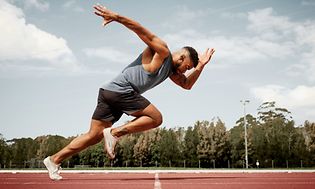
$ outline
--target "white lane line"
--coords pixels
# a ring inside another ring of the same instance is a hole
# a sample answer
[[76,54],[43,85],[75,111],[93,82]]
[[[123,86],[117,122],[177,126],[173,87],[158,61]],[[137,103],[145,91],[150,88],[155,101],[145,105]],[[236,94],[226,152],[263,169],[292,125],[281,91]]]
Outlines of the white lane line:
[[158,172],[157,174],[156,172],[155,177],[154,189],[163,189],[161,187],[161,183],[160,182]]

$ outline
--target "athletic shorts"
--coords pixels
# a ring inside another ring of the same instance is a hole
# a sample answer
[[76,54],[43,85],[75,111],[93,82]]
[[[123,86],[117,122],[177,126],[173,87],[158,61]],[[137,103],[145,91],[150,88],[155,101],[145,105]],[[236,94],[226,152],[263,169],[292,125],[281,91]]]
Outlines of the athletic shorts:
[[92,119],[111,122],[113,124],[120,119],[123,113],[125,113],[129,115],[138,111],[145,109],[150,103],[146,98],[137,93],[138,92],[133,91],[126,93],[120,93],[107,90],[101,88],[99,91],[98,99],[96,108],[92,117]]

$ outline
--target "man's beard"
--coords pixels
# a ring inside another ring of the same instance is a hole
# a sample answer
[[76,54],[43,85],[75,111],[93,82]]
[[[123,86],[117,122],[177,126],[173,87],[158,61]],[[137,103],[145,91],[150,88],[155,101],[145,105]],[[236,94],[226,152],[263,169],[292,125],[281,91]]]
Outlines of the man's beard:
[[173,72],[177,72],[176,73],[178,72],[178,68],[181,64],[180,63],[176,63],[173,68]]

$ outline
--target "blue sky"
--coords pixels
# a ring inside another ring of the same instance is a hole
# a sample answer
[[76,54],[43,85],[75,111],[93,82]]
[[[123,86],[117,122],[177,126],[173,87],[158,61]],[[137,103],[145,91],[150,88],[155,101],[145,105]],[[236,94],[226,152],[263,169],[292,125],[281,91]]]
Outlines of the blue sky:
[[[243,114],[243,107],[239,100],[246,99],[251,101],[246,107],[247,112],[257,116],[257,107],[265,101],[276,101],[278,106],[290,110],[297,125],[303,124],[304,120],[315,121],[315,0],[238,0],[216,1],[212,0],[194,1],[183,0],[161,1],[81,1],[77,0],[61,1],[29,0],[0,0],[0,131],[6,139],[18,137],[35,137],[40,135],[53,134],[72,136],[86,132],[89,128],[90,120],[96,104],[98,88],[114,77],[146,47],[138,37],[120,24],[112,23],[105,28],[101,26],[102,20],[93,14],[92,5],[100,3],[121,14],[133,18],[164,40],[172,51],[187,45],[194,46],[200,53],[208,47],[217,49],[214,56],[191,91],[186,91],[176,86],[169,80],[143,94],[162,111],[164,120],[163,127],[191,126],[198,120],[211,120],[217,116],[224,122],[229,130]],[[115,127],[133,118],[124,115]]]

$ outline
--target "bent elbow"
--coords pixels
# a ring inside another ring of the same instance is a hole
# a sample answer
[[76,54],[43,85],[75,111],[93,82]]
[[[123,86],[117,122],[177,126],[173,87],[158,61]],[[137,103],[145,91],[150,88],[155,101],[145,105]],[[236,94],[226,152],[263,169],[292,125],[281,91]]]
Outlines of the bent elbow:
[[191,90],[192,88],[192,86],[185,85],[181,87],[186,90]]
[[156,51],[161,57],[166,58],[169,56],[170,52],[167,46],[162,44],[162,45],[159,46],[157,51]]
[[154,45],[155,43],[155,52],[157,52],[160,56],[165,58],[169,56],[170,52],[170,51],[167,45],[164,41],[159,38],[155,36],[151,41]]

